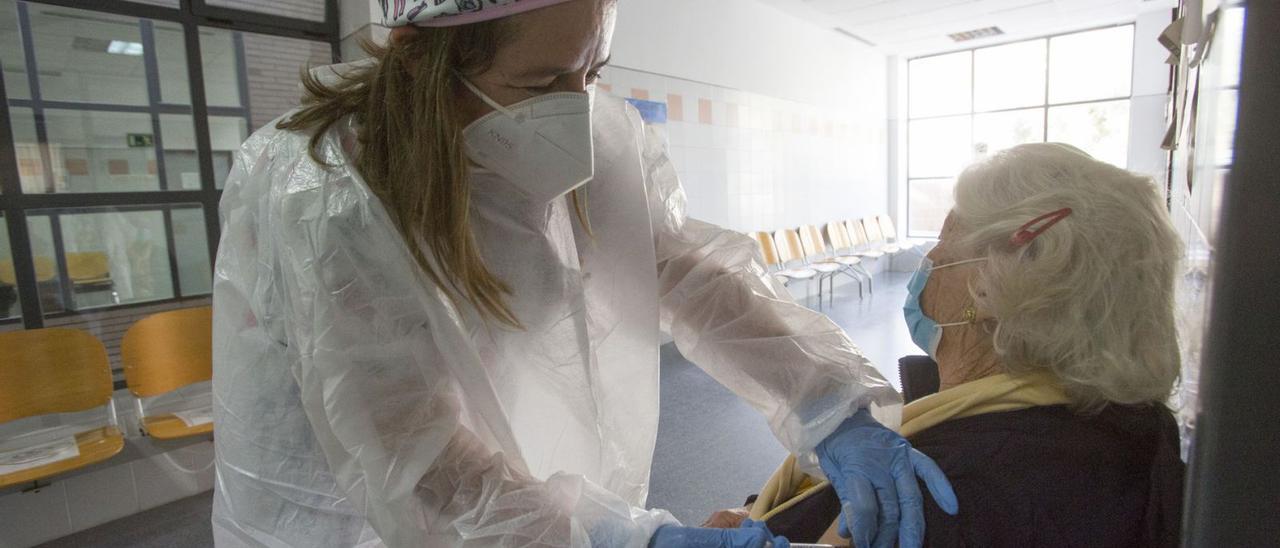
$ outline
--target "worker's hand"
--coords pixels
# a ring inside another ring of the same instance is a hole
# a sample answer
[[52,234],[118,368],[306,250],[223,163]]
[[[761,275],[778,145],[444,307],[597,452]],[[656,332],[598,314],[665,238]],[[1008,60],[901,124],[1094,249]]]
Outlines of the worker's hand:
[[958,511],[958,501],[944,474],[933,460],[911,447],[907,440],[879,423],[864,408],[842,423],[835,432],[817,446],[816,451],[821,467],[833,485],[841,501],[839,535],[848,538],[852,536],[856,548],[893,548],[896,540],[901,548],[919,548],[923,543],[925,528],[922,496],[915,477],[921,478],[939,506],[946,512],[955,515]]
[[790,543],[786,538],[773,536],[768,530],[764,523],[746,519],[741,528],[732,529],[698,528],[671,525],[660,527],[654,534],[649,543],[649,548],[790,548]]

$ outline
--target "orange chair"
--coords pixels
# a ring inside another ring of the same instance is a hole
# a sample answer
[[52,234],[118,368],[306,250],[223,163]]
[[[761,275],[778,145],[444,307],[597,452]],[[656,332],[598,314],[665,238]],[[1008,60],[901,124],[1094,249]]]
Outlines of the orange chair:
[[[35,269],[37,282],[45,282],[52,281],[57,275],[57,269],[56,265],[52,259],[48,257],[34,257],[33,261]],[[17,278],[14,263],[8,260],[0,261],[0,284],[17,286]]]
[[119,304],[119,296],[114,287],[114,282],[111,276],[109,259],[106,253],[100,252],[70,252],[65,254],[67,273],[74,291],[79,292],[110,291],[113,302]]
[[[168,395],[185,396],[178,391],[212,379],[212,307],[201,307],[159,313],[144,318],[128,329],[121,342],[121,356],[128,388],[134,397],[143,433],[159,439],[170,439],[207,434],[213,431],[213,423],[208,421],[208,406],[201,405],[192,406],[190,401],[161,401],[161,397]],[[147,400],[152,400],[152,410],[148,410]],[[171,412],[159,411],[165,408],[174,408]]]
[[0,370],[0,424],[49,415],[70,413],[95,415],[95,408],[103,408],[103,417],[94,416],[90,421],[50,428],[35,421],[26,421],[18,434],[10,434],[0,441],[0,461],[12,468],[40,457],[53,458],[46,452],[59,437],[72,440],[77,452],[74,456],[0,474],[0,488],[39,480],[105,460],[120,452],[124,444],[123,436],[118,428],[112,398],[112,380],[106,351],[100,340],[83,331],[63,327],[0,333],[0,355],[5,358]]
[[772,269],[772,275],[786,286],[794,281],[812,279],[818,276],[818,272],[808,268],[791,268],[786,265],[788,261],[783,259],[773,238],[768,232],[759,231],[751,234],[758,244],[767,267]]
[[846,220],[845,223],[847,231],[854,245],[854,254],[865,259],[878,259],[884,256],[885,252],[873,248],[862,223],[858,220]]

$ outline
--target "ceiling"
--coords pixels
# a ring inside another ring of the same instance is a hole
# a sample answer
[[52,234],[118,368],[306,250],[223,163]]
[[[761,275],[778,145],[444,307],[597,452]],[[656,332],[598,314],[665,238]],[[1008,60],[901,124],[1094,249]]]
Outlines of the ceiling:
[[[1132,21],[1141,13],[1174,8],[1177,0],[759,0],[823,26],[847,32],[887,54],[913,56],[1007,42],[1013,40]],[[973,30],[997,25],[1006,34],[957,43],[948,38],[948,34]]]

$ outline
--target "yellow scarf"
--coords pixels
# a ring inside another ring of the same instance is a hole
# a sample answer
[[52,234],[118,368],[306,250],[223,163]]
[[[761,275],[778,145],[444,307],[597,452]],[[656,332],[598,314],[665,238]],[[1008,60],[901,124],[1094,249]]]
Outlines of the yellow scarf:
[[[899,432],[905,437],[909,437],[948,420],[984,414],[1011,411],[1033,407],[1067,404],[1070,399],[1052,374],[1044,371],[1018,376],[1000,374],[962,384],[915,401],[903,408],[903,422]],[[762,489],[751,509],[750,516],[752,520],[766,520],[800,502],[806,495],[820,491],[830,483],[808,476],[799,470],[794,456],[788,456]]]

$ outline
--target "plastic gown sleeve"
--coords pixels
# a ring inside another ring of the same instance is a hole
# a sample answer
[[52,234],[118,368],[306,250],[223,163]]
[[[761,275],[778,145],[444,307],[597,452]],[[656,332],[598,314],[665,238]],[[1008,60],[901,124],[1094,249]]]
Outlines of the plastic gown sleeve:
[[646,139],[644,154],[657,250],[662,328],[670,333],[682,354],[764,414],[777,439],[791,452],[801,456],[808,469],[817,471],[812,450],[858,409],[873,403],[886,407],[901,403],[899,395],[852,343],[842,329],[825,316],[797,304],[765,268],[754,239],[686,216],[684,192],[660,137],[650,134]]
[[[346,162],[332,134],[325,139],[326,158],[340,167],[325,171],[307,157],[305,137],[282,133],[255,136],[244,148],[231,175],[223,209],[225,250],[219,261],[219,276],[230,281],[220,288],[219,302],[245,304],[244,314],[257,319],[226,342],[275,339],[285,347],[307,417],[336,482],[355,512],[363,514],[387,546],[644,546],[658,525],[676,522],[668,513],[632,508],[618,497],[577,475],[555,474],[543,482],[530,476],[521,461],[510,460],[459,421],[462,407],[479,405],[466,398],[448,359],[432,340],[441,331],[429,325],[431,317],[457,320],[457,314],[427,314],[423,307],[448,306],[432,299],[441,295],[422,286],[423,278],[381,206]],[[222,272],[235,264],[242,272]]]

